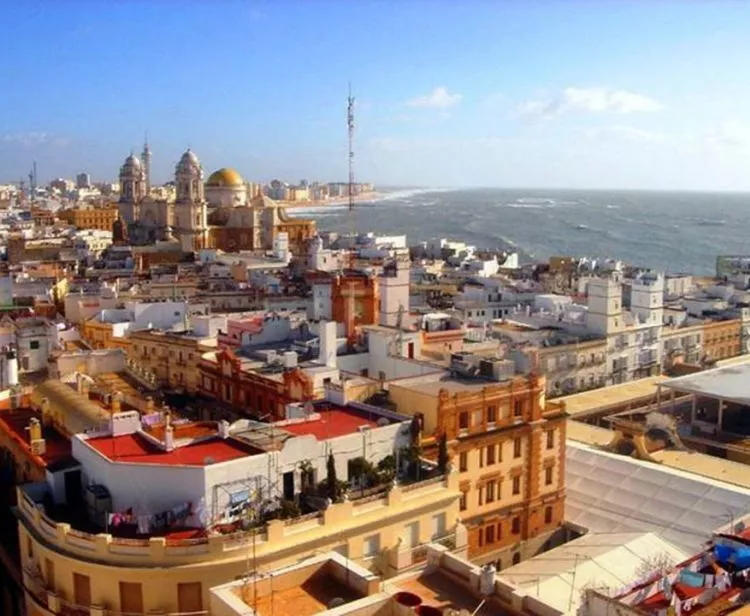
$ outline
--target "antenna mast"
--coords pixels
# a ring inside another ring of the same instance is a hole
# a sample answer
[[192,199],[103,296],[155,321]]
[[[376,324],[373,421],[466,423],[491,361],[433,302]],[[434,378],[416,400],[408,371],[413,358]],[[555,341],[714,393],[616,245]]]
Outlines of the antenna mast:
[[354,106],[355,100],[352,93],[350,81],[348,92],[347,116],[348,136],[348,204],[350,231],[353,237],[355,236],[354,205],[354,154],[353,147],[355,123],[354,122]]

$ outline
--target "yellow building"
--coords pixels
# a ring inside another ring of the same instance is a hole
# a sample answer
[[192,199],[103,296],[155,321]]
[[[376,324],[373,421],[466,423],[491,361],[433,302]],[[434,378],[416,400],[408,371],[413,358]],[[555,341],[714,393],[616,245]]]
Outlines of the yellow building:
[[544,539],[564,522],[564,471],[566,415],[563,404],[545,401],[545,377],[514,377],[494,383],[476,379],[444,379],[428,382],[421,378],[412,382],[392,382],[389,388],[389,397],[400,413],[422,416],[426,438],[423,444],[429,457],[437,457],[438,439],[445,434],[454,467],[459,471],[461,497],[460,508],[462,521],[467,527],[469,556],[482,562],[496,561],[502,568],[533,554]]
[[175,388],[182,388],[189,393],[195,393],[198,385],[198,364],[203,352],[215,350],[215,344],[211,344],[213,338],[204,338],[154,331],[140,331],[128,335],[128,357],[155,375],[160,385]]
[[[427,479],[399,477],[399,483],[381,482],[366,490],[350,489],[349,496],[318,511],[303,515],[298,512],[253,524],[260,503],[283,492],[283,504],[316,477],[334,449],[340,479],[354,458],[344,458],[344,451],[361,450],[363,433],[367,433],[369,451],[383,454],[410,441],[407,419],[384,415],[376,422],[377,408],[367,413],[329,403],[313,407],[305,418],[271,428],[244,428],[216,422],[172,423],[167,416],[162,423],[142,427],[136,412],[85,398],[87,379],[79,378],[79,392],[61,382],[47,382],[37,401],[43,415],[66,420],[65,406],[72,415],[99,425],[99,414],[108,414],[110,427],[72,437],[71,463],[48,472],[45,481],[17,488],[19,545],[25,602],[28,616],[84,614],[95,616],[207,615],[211,588],[254,572],[266,573],[320,553],[334,551],[387,578],[424,562],[426,544],[436,540],[456,551],[465,551],[466,533],[458,522],[459,480],[457,473],[437,474]],[[169,521],[180,518],[172,504],[190,499],[182,513],[202,520],[201,524]],[[95,478],[104,494],[101,506],[90,496],[88,487]],[[232,514],[236,496],[242,494],[252,508]],[[111,511],[121,512],[128,520],[107,517]],[[198,504],[188,493],[205,495]],[[144,516],[149,522],[144,531],[140,523]],[[284,481],[271,482],[271,473]]]
[[114,223],[118,216],[118,210],[114,207],[92,207],[90,208],[71,208],[62,210],[57,213],[58,218],[79,229],[97,229],[107,231],[111,231]]
[[121,331],[122,327],[122,323],[115,323],[103,322],[95,318],[85,321],[81,326],[81,337],[94,349],[122,348],[127,350],[129,343],[128,339],[123,336]]
[[103,616],[112,612],[136,616],[159,613],[205,615],[210,588],[247,574],[251,560],[259,570],[270,570],[328,550],[345,551],[351,560],[375,565],[387,576],[412,566],[412,559],[419,558],[413,551],[399,549],[405,529],[418,528],[420,541],[428,543],[432,536],[432,518],[444,514],[449,521],[457,516],[458,478],[453,474],[444,479],[391,489],[386,497],[360,499],[330,506],[325,512],[290,520],[272,520],[261,531],[182,540],[153,537],[146,539],[118,539],[107,533],[91,534],[74,529],[69,524],[55,521],[41,511],[27,493],[19,488],[19,530],[28,616],[46,616],[69,613],[76,608],[86,609],[91,616]]

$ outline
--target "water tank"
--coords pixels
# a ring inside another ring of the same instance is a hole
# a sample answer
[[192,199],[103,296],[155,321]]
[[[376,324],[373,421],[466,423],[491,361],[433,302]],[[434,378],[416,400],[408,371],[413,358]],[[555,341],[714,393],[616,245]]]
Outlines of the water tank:
[[89,520],[101,527],[105,528],[107,524],[106,518],[109,513],[112,513],[112,501],[111,496],[108,490],[105,486],[94,484],[86,487],[85,492],[85,501]]
[[2,378],[4,387],[9,388],[18,385],[19,381],[18,372],[19,372],[17,355],[15,349],[10,349],[5,352],[5,359]]
[[298,357],[296,352],[292,351],[288,351],[283,354],[283,358],[284,366],[287,369],[295,368],[298,364]]

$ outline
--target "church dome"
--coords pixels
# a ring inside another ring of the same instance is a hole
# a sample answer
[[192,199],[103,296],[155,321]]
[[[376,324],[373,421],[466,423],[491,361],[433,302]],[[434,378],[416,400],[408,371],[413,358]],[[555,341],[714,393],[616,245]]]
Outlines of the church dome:
[[244,181],[238,172],[231,168],[221,168],[210,175],[206,183],[206,187],[240,187],[244,186]]
[[200,163],[196,155],[192,150],[188,149],[182,156],[178,164],[178,168],[192,168],[199,167]]
[[141,160],[138,157],[131,153],[126,159],[123,166],[127,168],[141,168],[142,164]]

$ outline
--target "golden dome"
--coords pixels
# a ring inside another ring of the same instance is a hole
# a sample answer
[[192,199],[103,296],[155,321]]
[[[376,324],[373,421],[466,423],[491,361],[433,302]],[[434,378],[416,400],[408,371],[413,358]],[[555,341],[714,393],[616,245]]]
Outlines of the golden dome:
[[206,183],[206,186],[211,187],[240,187],[244,185],[244,181],[238,172],[231,168],[221,168],[210,175]]

